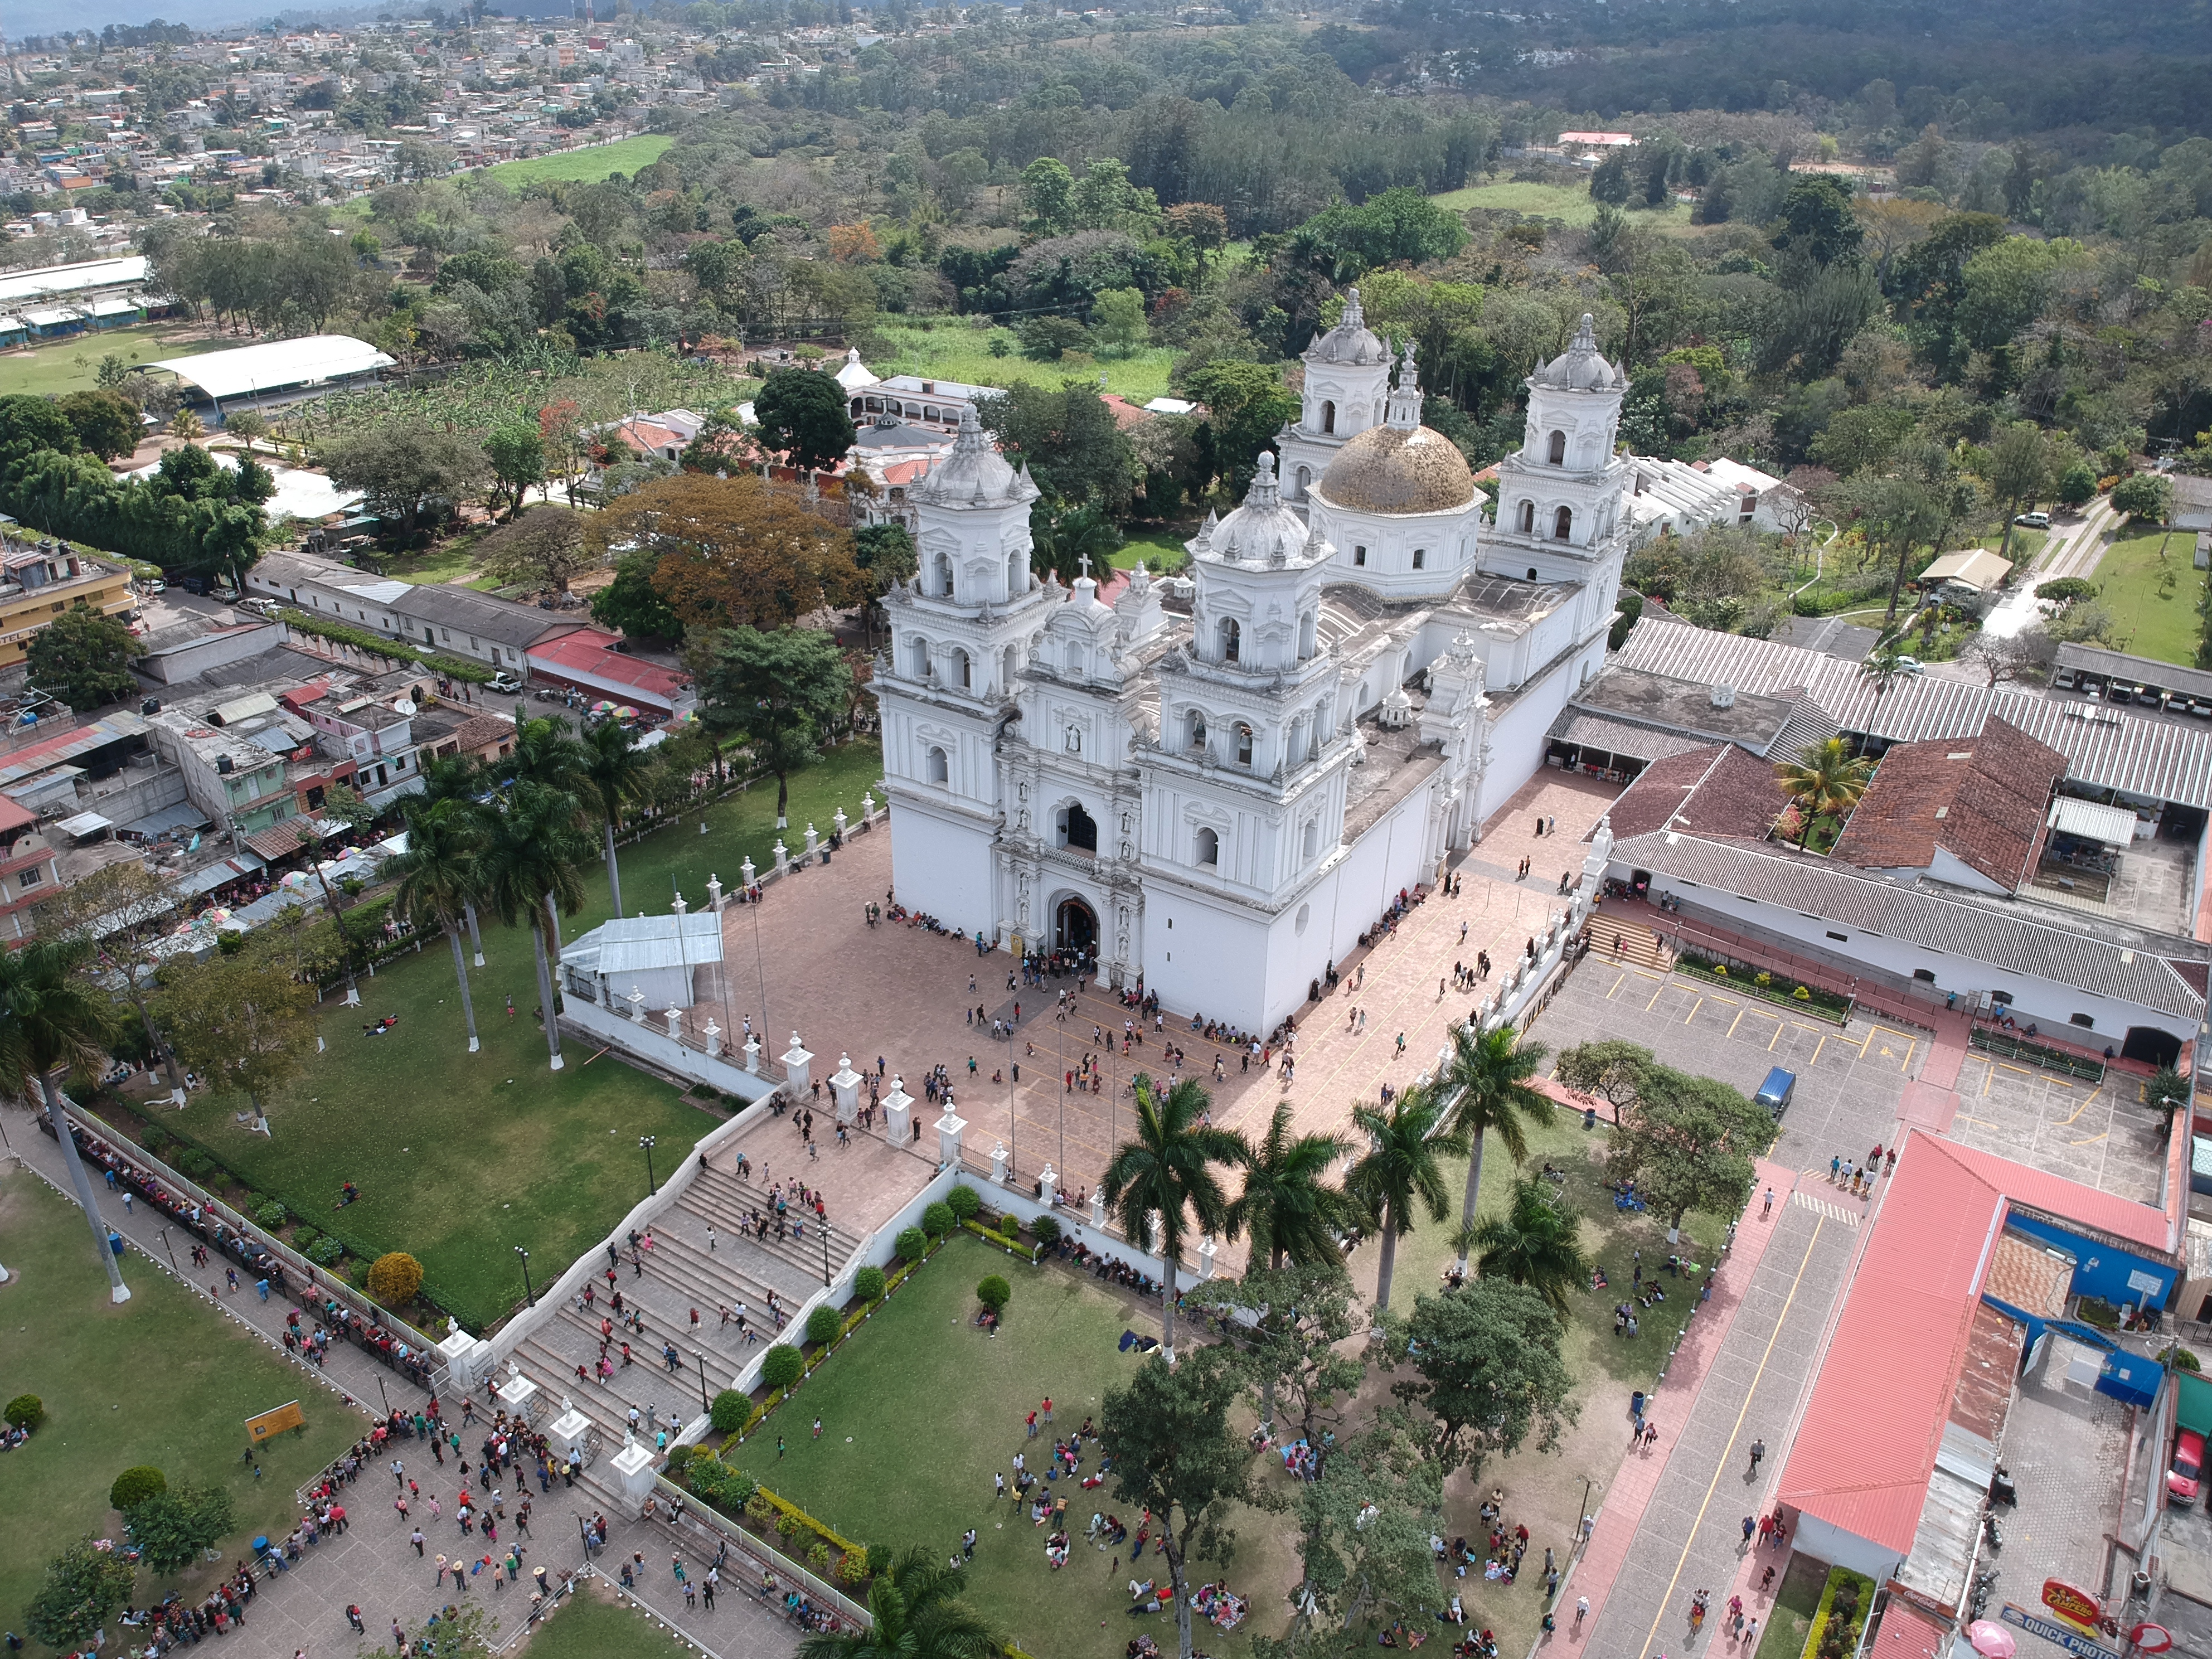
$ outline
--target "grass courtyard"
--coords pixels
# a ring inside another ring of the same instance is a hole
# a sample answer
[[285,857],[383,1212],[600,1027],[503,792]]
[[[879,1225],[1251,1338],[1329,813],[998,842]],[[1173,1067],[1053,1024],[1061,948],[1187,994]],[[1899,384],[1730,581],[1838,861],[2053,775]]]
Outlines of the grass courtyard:
[[675,141],[667,134],[641,134],[608,143],[592,145],[499,164],[483,170],[483,175],[517,191],[532,184],[544,181],[599,182],[617,173],[630,175],[659,160]]
[[2124,536],[2109,544],[2090,577],[2100,587],[2099,602],[2112,614],[2118,649],[2140,656],[2185,665],[2194,664],[2202,626],[2197,607],[2206,577],[2194,568],[2194,535],[2191,532],[2155,530]]
[[576,1595],[532,1633],[520,1651],[529,1659],[688,1659],[696,1650],[669,1635],[657,1622],[633,1605],[619,1603],[602,1581],[580,1581]]
[[[1062,1432],[1098,1415],[1107,1390],[1125,1384],[1139,1361],[1115,1347],[1123,1329],[1158,1330],[1129,1298],[1054,1268],[1030,1268],[964,1234],[951,1240],[899,1290],[870,1322],[727,1460],[844,1535],[863,1542],[953,1553],[968,1526],[980,1533],[967,1598],[1026,1652],[1060,1659],[1115,1659],[1139,1625],[1168,1646],[1173,1626],[1165,1618],[1130,1619],[1127,1583],[1165,1571],[1152,1555],[1102,1569],[1083,1534],[1091,1511],[1120,1510],[1107,1486],[1070,1494],[1071,1560],[1057,1573],[1043,1559],[1043,1535],[1020,1507],[993,1501],[993,1474],[1008,1473],[1016,1450],[1049,1454],[1050,1440],[1026,1441],[1023,1420],[1048,1394]],[[1204,1628],[1201,1644],[1218,1659],[1246,1654],[1254,1626],[1274,1634],[1295,1565],[1277,1518],[1248,1510],[1225,1580],[1254,1600],[1254,1614],[1234,1633]],[[988,1272],[1006,1274],[1014,1291],[1000,1334],[989,1338],[969,1325],[975,1283]],[[1225,1573],[1196,1561],[1190,1565],[1193,1586]],[[819,1441],[810,1435],[817,1414],[824,1425]]]
[[[362,1252],[405,1249],[422,1261],[428,1292],[474,1329],[495,1320],[523,1295],[516,1244],[529,1249],[540,1282],[556,1275],[646,1193],[639,1134],[659,1137],[660,1173],[715,1122],[660,1080],[570,1042],[563,1072],[548,1071],[527,932],[491,925],[483,930],[487,966],[471,974],[483,1051],[468,1054],[449,950],[438,939],[362,981],[362,1010],[327,1002],[321,1028],[327,1048],[271,1111],[272,1137],[249,1133],[233,1120],[238,1099],[198,1094],[184,1113],[156,1112],[157,1121],[190,1134],[254,1187],[320,1229],[329,1224]],[[699,836],[696,812],[620,853],[627,908],[665,910],[679,885],[691,905],[704,906],[711,872],[734,886],[747,853],[766,866],[775,838],[773,779],[708,809],[708,835]],[[857,819],[860,794],[879,777],[879,750],[856,742],[793,777],[790,843],[797,846],[811,818],[825,835],[837,805]],[[611,908],[603,871],[596,860],[586,868],[586,910],[562,924],[568,939],[605,920]],[[339,1218],[331,1212],[339,1185],[357,1182],[362,1197]],[[371,1041],[360,1028],[388,1013],[400,1017],[396,1032]]]
[[184,338],[185,330],[178,324],[160,322],[35,343],[31,349],[0,354],[0,395],[52,395],[96,388],[100,360],[112,355],[132,365],[225,348],[225,340],[197,335]]
[[[229,1487],[240,1526],[228,1558],[241,1553],[240,1540],[291,1523],[293,1489],[341,1453],[368,1425],[327,1390],[134,1255],[125,1264],[132,1299],[112,1307],[80,1212],[27,1172],[0,1176],[0,1256],[14,1275],[0,1290],[0,1392],[40,1395],[47,1420],[24,1447],[0,1458],[0,1513],[9,1517],[14,1546],[0,1554],[0,1623],[16,1630],[53,1554],[86,1533],[119,1537],[120,1522],[107,1507],[108,1484],[125,1468],[145,1463],[161,1468],[172,1481]],[[307,1433],[276,1437],[262,1451],[263,1479],[256,1482],[241,1462],[246,1417],[299,1399],[307,1417]],[[137,1600],[160,1595],[170,1584],[142,1573]]]
[[985,319],[945,318],[931,327],[884,323],[875,329],[885,349],[866,356],[869,368],[881,378],[906,374],[1004,388],[1019,380],[1054,388],[1072,379],[1096,389],[1103,374],[1106,390],[1139,404],[1169,393],[1169,372],[1178,353],[1168,348],[1145,347],[1127,357],[1115,355],[1050,362],[1033,362],[1015,352],[994,357],[988,348],[993,331]]

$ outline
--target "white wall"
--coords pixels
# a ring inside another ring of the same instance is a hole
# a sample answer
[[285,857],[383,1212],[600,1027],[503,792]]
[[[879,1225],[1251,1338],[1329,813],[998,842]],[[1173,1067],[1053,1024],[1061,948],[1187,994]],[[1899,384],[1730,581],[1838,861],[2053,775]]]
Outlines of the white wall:
[[[710,1057],[702,1051],[678,1042],[669,1036],[659,1008],[648,1008],[653,1018],[640,1023],[622,1013],[572,994],[562,995],[561,1019],[601,1042],[641,1057],[657,1066],[757,1103],[781,1085],[778,1079],[747,1073],[736,1058]],[[732,1035],[741,1046],[742,1030]]]
[[1793,1535],[1794,1549],[1834,1566],[1842,1566],[1870,1577],[1878,1586],[1886,1584],[1901,1565],[1904,1558],[1894,1552],[1848,1533],[1820,1518],[1799,1513]]
[[944,812],[914,788],[903,787],[897,794],[897,821],[893,841],[893,872],[897,902],[927,914],[971,937],[980,929],[988,939],[997,932],[998,911],[993,896],[991,830],[973,818]]

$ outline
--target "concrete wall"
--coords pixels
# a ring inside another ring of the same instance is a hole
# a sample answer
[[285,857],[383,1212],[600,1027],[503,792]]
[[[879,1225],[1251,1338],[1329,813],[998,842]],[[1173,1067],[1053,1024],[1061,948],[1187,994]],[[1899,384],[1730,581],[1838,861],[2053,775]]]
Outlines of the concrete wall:
[[901,792],[893,851],[895,890],[900,903],[933,916],[972,938],[979,929],[990,939],[997,932],[998,911],[994,901],[991,833],[978,820],[941,814],[918,790],[909,787]]
[[191,679],[210,670],[253,657],[292,640],[287,625],[273,622],[211,633],[180,645],[152,653],[133,663],[134,671],[162,684],[175,684]]
[[94,811],[120,827],[187,799],[185,773],[165,761],[152,768],[131,766],[92,791],[80,787],[74,805],[51,815],[65,816],[88,810]]
[[1886,1584],[1902,1564],[1905,1558],[1893,1550],[1850,1534],[1822,1518],[1798,1513],[1791,1542],[1796,1550],[1834,1566],[1842,1566],[1871,1578],[1878,1585]]
[[736,1058],[708,1056],[703,1051],[671,1038],[657,1008],[650,1022],[640,1022],[577,996],[563,995],[561,1018],[562,1024],[623,1051],[635,1054],[663,1069],[757,1104],[781,1085],[781,1075],[758,1075],[744,1070],[741,1050]]

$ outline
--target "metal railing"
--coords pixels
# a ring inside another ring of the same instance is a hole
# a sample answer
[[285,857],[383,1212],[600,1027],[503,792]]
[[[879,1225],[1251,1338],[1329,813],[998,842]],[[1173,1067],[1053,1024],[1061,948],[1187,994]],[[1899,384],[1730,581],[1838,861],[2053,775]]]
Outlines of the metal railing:
[[[656,1492],[663,1500],[651,1517],[676,1537],[699,1536],[710,1540],[716,1547],[726,1542],[732,1552],[748,1556],[757,1571],[785,1576],[814,1599],[864,1629],[872,1627],[872,1616],[867,1608],[763,1540],[740,1528],[662,1475],[656,1478]],[[748,1587],[751,1594],[760,1595],[757,1585]]]

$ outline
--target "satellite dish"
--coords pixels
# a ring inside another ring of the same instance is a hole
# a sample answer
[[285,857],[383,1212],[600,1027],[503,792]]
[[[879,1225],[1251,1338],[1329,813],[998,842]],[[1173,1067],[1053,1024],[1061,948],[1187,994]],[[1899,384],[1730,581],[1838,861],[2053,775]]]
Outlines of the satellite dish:
[[410,699],[403,696],[395,702],[394,707],[395,712],[403,716],[411,716],[417,711],[415,704]]

